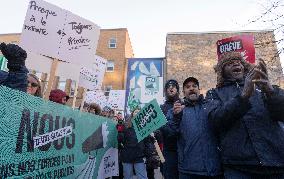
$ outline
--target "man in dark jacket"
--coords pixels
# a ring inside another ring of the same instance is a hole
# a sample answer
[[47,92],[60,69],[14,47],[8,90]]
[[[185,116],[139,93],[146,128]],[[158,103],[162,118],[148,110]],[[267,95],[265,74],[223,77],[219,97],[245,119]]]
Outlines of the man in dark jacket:
[[25,66],[25,61],[27,57],[26,51],[17,45],[13,44],[9,44],[1,43],[0,45],[0,49],[2,53],[4,56],[8,61],[7,68],[8,66],[9,71],[8,73],[0,70],[0,85],[2,85],[15,89],[25,92],[26,92],[27,88],[27,75],[28,71]]
[[217,77],[217,88],[208,92],[208,98],[211,99],[209,119],[219,136],[224,173],[226,178],[231,179],[235,179],[239,178],[246,179],[258,178],[273,179],[284,179],[284,133],[278,122],[284,120],[284,91],[271,85],[267,75],[267,70],[264,61],[260,59],[258,65],[254,66],[248,64],[238,52],[229,52],[222,55],[216,67]]
[[207,107],[204,99],[202,95],[200,95],[199,83],[197,79],[193,77],[189,77],[184,81],[183,86],[184,97],[184,102],[178,101],[174,104],[173,109],[168,113],[168,117],[173,119],[168,122],[167,126],[169,126],[168,130],[169,135],[173,135],[178,137],[177,145],[178,151],[178,161],[179,179],[217,179],[222,178],[221,163],[219,156],[219,152],[217,149],[217,139],[209,125],[208,120],[208,114],[206,110]]
[[[169,136],[165,126],[160,129],[162,135],[163,149],[163,153],[165,160],[161,167],[162,171],[162,175],[163,174],[165,179],[173,179],[178,178],[178,166],[177,145],[177,137],[175,136]],[[168,111],[173,108],[174,103],[179,100],[179,85],[177,81],[172,79],[167,81],[164,88],[166,100],[164,104],[160,106],[165,116],[167,116]]]

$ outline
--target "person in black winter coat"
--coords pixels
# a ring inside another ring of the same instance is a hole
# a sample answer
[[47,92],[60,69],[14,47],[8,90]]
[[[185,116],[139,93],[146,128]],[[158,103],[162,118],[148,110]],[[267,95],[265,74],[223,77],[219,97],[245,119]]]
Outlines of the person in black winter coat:
[[8,73],[0,70],[0,85],[2,85],[25,92],[27,91],[27,77],[28,71],[26,67],[25,66],[25,61],[27,57],[26,51],[17,45],[13,44],[9,44],[1,43],[0,45],[0,49],[2,53],[4,56],[8,61],[7,68],[8,66],[9,71]]
[[226,179],[250,179],[254,178],[277,179],[284,179],[284,132],[279,123],[284,122],[284,93],[282,89],[272,86],[268,78],[266,65],[263,60],[259,59],[258,65],[254,66],[248,64],[238,52],[227,52],[221,56],[216,67],[217,77],[217,87],[207,93],[208,99],[211,100],[210,107],[209,119],[219,138],[220,144],[221,155],[224,168],[224,174]]
[[[162,173],[163,174],[165,179],[173,179],[178,178],[178,165],[177,144],[177,136],[169,136],[167,130],[163,127],[159,129],[162,135],[163,150],[163,154],[165,159],[165,162],[161,165]],[[164,104],[160,106],[165,116],[167,116],[168,111],[173,108],[174,103],[179,100],[179,85],[177,81],[172,79],[167,81],[164,88],[166,100]],[[169,120],[168,117],[167,120]]]
[[166,128],[170,137],[172,135],[177,137],[178,161],[179,179],[223,179],[220,157],[217,148],[217,139],[215,136],[213,131],[208,122],[208,114],[206,101],[204,100],[203,95],[200,94],[199,83],[197,79],[193,77],[190,77],[185,80],[183,84],[184,102],[178,101],[174,104],[173,108],[168,113],[169,120]]
[[123,174],[125,179],[132,179],[133,175],[133,166],[138,179],[147,179],[146,164],[145,166],[144,159],[147,154],[146,155],[145,144],[145,140],[143,140],[138,143],[138,142],[135,131],[132,125],[131,119],[139,112],[139,109],[137,109],[132,112],[131,116],[126,123],[126,127],[122,133],[119,133],[118,139],[120,144],[122,144],[122,148],[120,154],[120,158],[122,162],[123,168]]

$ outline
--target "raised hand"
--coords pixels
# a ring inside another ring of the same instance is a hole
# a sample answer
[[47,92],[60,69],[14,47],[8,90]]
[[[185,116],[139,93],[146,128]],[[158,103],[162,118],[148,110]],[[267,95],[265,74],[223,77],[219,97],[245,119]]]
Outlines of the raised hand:
[[252,81],[253,83],[265,93],[270,96],[273,91],[273,87],[270,82],[268,77],[266,64],[265,63],[263,59],[259,59],[259,62],[256,69],[255,68],[256,76]]
[[253,84],[252,80],[255,79],[256,75],[255,71],[256,67],[253,67],[248,73],[245,79],[245,82],[243,90],[241,96],[243,97],[241,98],[247,99],[252,96],[252,95],[254,91],[254,82]]
[[180,101],[176,101],[174,104],[173,109],[174,114],[178,114],[182,111],[185,106],[186,105],[182,105]]

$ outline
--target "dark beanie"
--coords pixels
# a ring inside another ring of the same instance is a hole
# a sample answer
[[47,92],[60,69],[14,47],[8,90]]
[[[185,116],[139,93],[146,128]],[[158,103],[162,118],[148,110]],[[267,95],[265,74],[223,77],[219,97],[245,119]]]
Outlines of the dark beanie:
[[54,89],[56,90],[52,90],[50,93],[49,100],[57,103],[62,104],[62,99],[65,97],[67,97],[67,101],[69,97],[64,91],[63,91],[59,89]]
[[165,91],[171,86],[175,86],[177,90],[178,94],[179,92],[179,85],[177,81],[173,79],[171,79],[167,81],[165,85]]

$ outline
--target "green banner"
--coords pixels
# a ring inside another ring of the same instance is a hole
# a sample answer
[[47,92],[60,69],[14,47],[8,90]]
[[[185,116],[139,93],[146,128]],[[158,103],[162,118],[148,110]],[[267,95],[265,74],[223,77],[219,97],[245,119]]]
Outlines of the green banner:
[[0,178],[14,178],[40,179],[63,178],[77,178],[81,179],[90,178],[103,178],[118,174],[117,147],[117,135],[116,124],[111,120],[102,117],[80,112],[69,107],[41,99],[22,92],[13,90],[4,86],[0,86]]
[[151,103],[146,104],[134,118],[132,121],[136,134],[138,141],[139,142],[149,135],[154,131],[158,129],[162,126],[166,124],[167,121],[165,117],[158,104],[156,99],[153,100],[149,102]]

